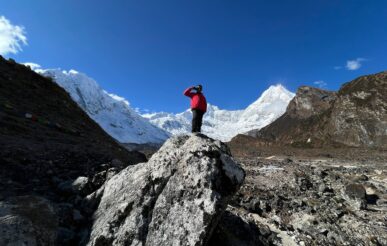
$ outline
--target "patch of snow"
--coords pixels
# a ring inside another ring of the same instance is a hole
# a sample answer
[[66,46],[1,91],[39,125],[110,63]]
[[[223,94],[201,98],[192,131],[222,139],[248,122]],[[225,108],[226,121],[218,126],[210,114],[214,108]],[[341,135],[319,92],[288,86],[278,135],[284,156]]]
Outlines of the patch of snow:
[[353,93],[353,96],[359,98],[359,99],[363,99],[363,100],[372,95],[370,94],[372,93],[370,93],[363,91],[359,91],[361,92]]
[[268,156],[270,157],[266,157],[265,159],[270,160],[276,157],[277,156]]

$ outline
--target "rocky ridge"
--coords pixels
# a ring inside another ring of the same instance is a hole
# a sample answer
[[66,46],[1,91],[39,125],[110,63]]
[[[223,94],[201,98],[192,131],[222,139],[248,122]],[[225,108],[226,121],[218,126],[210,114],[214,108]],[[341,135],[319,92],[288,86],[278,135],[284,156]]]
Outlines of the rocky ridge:
[[341,146],[364,147],[387,148],[387,72],[379,73],[360,77],[343,85],[338,92],[332,92],[305,86],[299,88],[294,98],[289,104],[285,113],[275,121],[269,125],[259,130],[254,130],[247,134],[265,142],[277,144],[289,144],[302,147],[315,146]]

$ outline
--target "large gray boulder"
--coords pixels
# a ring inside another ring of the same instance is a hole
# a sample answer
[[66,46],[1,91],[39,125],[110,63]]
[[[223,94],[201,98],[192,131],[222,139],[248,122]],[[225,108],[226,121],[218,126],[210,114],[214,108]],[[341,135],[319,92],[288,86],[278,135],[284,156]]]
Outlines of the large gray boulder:
[[102,194],[101,201],[94,215],[94,220],[88,245],[193,245],[197,246],[206,244],[233,194],[238,190],[244,179],[245,174],[242,168],[233,160],[227,147],[222,143],[199,134],[190,137],[186,136],[175,137],[167,141],[161,148],[148,162],[128,167],[110,179],[97,193]]

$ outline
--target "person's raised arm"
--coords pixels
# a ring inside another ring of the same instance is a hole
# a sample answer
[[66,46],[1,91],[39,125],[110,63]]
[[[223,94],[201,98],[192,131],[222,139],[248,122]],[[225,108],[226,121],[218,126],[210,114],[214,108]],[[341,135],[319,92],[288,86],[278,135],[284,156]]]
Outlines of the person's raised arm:
[[194,95],[195,94],[190,91],[195,87],[192,86],[188,88],[184,91],[184,93],[183,94],[188,97],[193,97]]

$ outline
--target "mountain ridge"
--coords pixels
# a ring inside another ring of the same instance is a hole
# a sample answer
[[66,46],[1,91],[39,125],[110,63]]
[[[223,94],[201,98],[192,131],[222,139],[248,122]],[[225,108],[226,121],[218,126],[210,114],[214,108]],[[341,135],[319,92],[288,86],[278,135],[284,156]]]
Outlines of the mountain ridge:
[[[204,116],[202,130],[204,134],[222,141],[229,141],[230,139],[238,134],[244,133],[250,130],[263,127],[270,123],[282,115],[285,111],[286,107],[290,100],[294,97],[294,93],[288,91],[285,87],[280,84],[273,85],[263,92],[259,98],[247,107],[245,109],[237,110],[224,110],[214,105],[208,104],[207,112]],[[190,124],[191,113],[189,109],[180,113],[174,114],[162,112],[158,113],[151,113],[143,114],[144,117],[149,119],[154,124],[164,129],[173,135],[182,134],[190,131]]]
[[289,104],[287,108],[286,113],[271,124],[259,130],[252,130],[247,134],[265,142],[277,144],[288,144],[304,146],[320,146],[333,145],[357,147],[366,147],[387,148],[387,71],[378,73],[359,77],[349,82],[343,84],[338,92],[327,91],[307,86],[303,86],[299,88],[295,97]]
[[139,144],[150,143],[162,143],[170,136],[165,131],[155,126],[139,115],[130,105],[128,101],[121,97],[107,92],[101,88],[95,80],[82,73],[75,70],[47,69],[42,69],[35,65],[35,71],[47,77],[51,77],[59,85],[67,91],[75,102],[95,121],[110,135],[118,141],[122,143],[135,143]]
[[[70,94],[74,101],[109,134],[118,141],[122,143],[131,143],[138,144],[155,143],[159,144],[163,142],[172,135],[177,135],[189,133],[191,129],[191,114],[190,109],[176,114],[165,112],[150,113],[140,114],[137,110],[133,109],[127,100],[119,96],[107,92],[101,88],[95,80],[82,73],[75,70],[47,69],[42,69],[38,64],[30,63],[24,64],[44,76],[50,77]],[[208,104],[208,110],[204,117],[203,125],[202,129],[204,133],[213,138],[223,141],[228,141],[237,134],[248,132],[250,130],[260,128],[270,123],[283,114],[289,101],[294,97],[294,93],[290,92],[280,84],[270,86],[257,100],[244,109],[238,110],[229,110],[221,109],[214,105]]]

